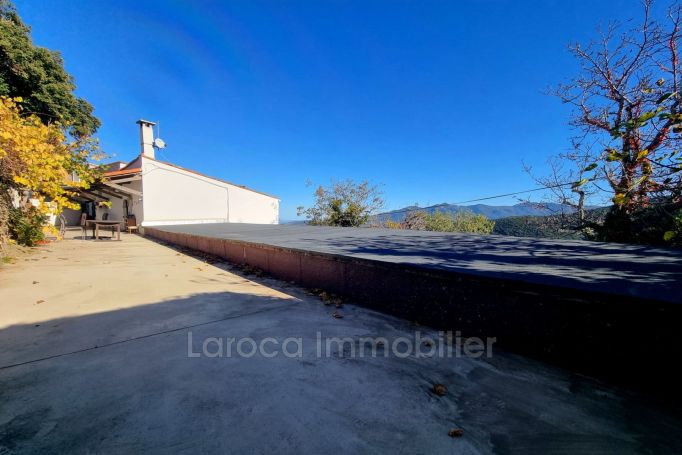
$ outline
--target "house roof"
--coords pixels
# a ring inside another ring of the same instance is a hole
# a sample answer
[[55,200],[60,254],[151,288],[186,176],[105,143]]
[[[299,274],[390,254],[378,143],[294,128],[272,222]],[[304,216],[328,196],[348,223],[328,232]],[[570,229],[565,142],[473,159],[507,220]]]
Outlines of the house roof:
[[[244,185],[241,185],[208,175],[167,162],[145,156],[144,158],[191,173],[237,187],[280,200],[278,197],[270,194],[255,190]],[[114,177],[124,175],[131,175],[141,173],[141,167],[128,167],[139,162],[141,156],[138,156],[122,169],[117,171],[105,172],[104,177]]]
[[119,161],[115,161],[104,164],[102,166],[107,172],[115,170],[119,170],[126,166],[127,164],[126,162],[118,160]]
[[131,175],[136,174],[141,172],[141,168],[125,168],[123,169],[114,171],[104,172],[103,176],[108,177],[112,177],[124,175]]

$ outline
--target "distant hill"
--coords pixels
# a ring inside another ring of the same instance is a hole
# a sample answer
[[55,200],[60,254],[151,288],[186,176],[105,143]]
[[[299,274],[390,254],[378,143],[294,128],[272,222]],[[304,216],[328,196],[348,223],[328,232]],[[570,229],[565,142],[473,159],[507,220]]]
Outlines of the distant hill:
[[496,220],[502,218],[524,216],[543,216],[567,214],[572,214],[575,210],[568,206],[556,203],[534,204],[524,202],[509,206],[496,206],[481,204],[463,206],[444,203],[427,207],[423,207],[411,206],[400,209],[382,213],[377,216],[380,221],[384,222],[389,220],[398,222],[403,221],[405,217],[409,212],[416,211],[423,211],[431,214],[436,212],[455,213],[462,210],[467,210],[476,214],[481,214],[490,219]]

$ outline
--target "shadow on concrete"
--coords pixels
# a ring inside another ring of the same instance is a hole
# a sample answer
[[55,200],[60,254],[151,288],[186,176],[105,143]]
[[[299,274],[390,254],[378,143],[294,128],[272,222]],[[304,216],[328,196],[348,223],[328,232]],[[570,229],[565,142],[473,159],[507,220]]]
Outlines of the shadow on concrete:
[[[386,234],[373,236],[369,238],[342,237],[327,241],[330,249],[344,254],[372,258],[386,257],[399,262],[405,262],[428,267],[488,275],[509,279],[527,280],[549,285],[560,285],[618,293],[624,292],[651,297],[667,298],[672,291],[679,291],[682,281],[682,252],[670,249],[656,249],[630,245],[578,242],[551,243],[547,241],[542,242],[529,239],[515,239],[499,236],[477,236],[473,239],[466,236],[429,236],[419,240],[397,237]],[[682,294],[672,297],[682,304]]]
[[[497,336],[499,345],[509,351],[527,355],[587,375],[657,394],[665,401],[682,401],[679,373],[671,368],[670,361],[682,355],[682,333],[679,329],[682,318],[682,305],[678,305],[679,294],[673,291],[665,293],[653,281],[649,285],[656,290],[656,298],[646,298],[652,294],[641,290],[633,280],[621,279],[614,290],[605,289],[598,283],[590,286],[564,286],[533,276],[523,268],[506,272],[502,266],[485,275],[451,269],[421,267],[411,262],[380,260],[373,256],[331,254],[332,248],[327,245],[323,255],[313,251],[251,243],[218,237],[207,237],[173,231],[213,231],[219,228],[242,231],[245,238],[251,234],[248,228],[261,229],[272,237],[274,227],[193,225],[189,226],[172,226],[173,230],[148,229],[149,234],[183,247],[217,255],[247,267],[261,269],[267,274],[306,286],[340,294],[365,307],[442,330],[461,330],[472,336]],[[471,236],[404,231],[406,235],[440,238],[466,238],[471,249]],[[386,230],[356,229],[356,237],[385,235]],[[660,263],[675,261],[675,251],[661,250],[665,253]],[[321,233],[332,231],[338,235],[349,229],[319,228]],[[589,244],[590,248],[600,246],[619,251],[616,244]],[[655,260],[653,249],[646,249],[646,264]],[[360,248],[372,248],[372,242],[356,239]],[[295,242],[279,242],[294,245],[309,238],[302,236]],[[599,270],[593,266],[583,272],[593,274]],[[347,238],[343,243],[347,249],[353,249]],[[497,236],[492,239],[506,241],[510,238]],[[392,241],[381,238],[379,244]],[[587,242],[563,242],[582,245]],[[544,267],[553,271],[559,267]],[[633,369],[633,358],[638,364]]]
[[[344,319],[331,318],[329,307],[307,300],[222,292],[198,295],[112,311],[15,326],[0,329],[0,453],[184,452],[233,453],[257,452],[316,453],[333,450],[338,452],[483,453],[675,453],[682,445],[680,417],[630,393],[521,357],[499,352],[490,360],[398,357],[353,358],[336,349],[329,355],[317,356],[317,337],[367,337],[409,337],[416,328],[411,323],[352,305],[343,306]],[[212,337],[261,340],[272,337],[282,343],[286,337],[301,338],[301,356],[188,357],[188,333],[192,333],[192,352],[201,352],[202,341]],[[450,391],[442,398],[428,392],[434,383],[445,383]],[[451,439],[446,432],[453,427],[465,429],[463,438]],[[427,335],[434,335],[428,328],[420,328]]]

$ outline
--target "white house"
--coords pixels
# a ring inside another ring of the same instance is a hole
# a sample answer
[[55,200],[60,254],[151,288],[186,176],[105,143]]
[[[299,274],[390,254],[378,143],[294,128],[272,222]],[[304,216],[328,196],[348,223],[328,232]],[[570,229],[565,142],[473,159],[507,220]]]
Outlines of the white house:
[[[133,215],[137,224],[143,226],[198,223],[227,222],[240,223],[279,224],[279,199],[273,196],[165,162],[155,159],[153,129],[154,123],[139,119],[141,150],[140,155],[129,163],[115,162],[107,166],[103,182],[85,191],[80,191],[78,198],[89,218],[102,219],[105,215],[111,220],[124,220]],[[65,214],[68,224],[77,224],[80,218],[80,211],[70,211]],[[109,201],[112,207],[104,207],[98,203]]]

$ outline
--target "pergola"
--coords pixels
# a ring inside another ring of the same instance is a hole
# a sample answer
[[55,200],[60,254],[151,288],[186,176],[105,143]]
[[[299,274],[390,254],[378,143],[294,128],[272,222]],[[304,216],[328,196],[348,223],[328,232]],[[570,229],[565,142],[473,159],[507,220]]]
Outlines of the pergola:
[[127,172],[120,173],[120,171],[108,173],[105,174],[102,180],[93,184],[87,189],[67,186],[66,189],[74,193],[71,199],[79,203],[92,202],[98,203],[108,201],[113,197],[123,199],[131,199],[134,197],[141,197],[143,193],[127,186],[130,182],[142,180],[139,169],[134,169]]

